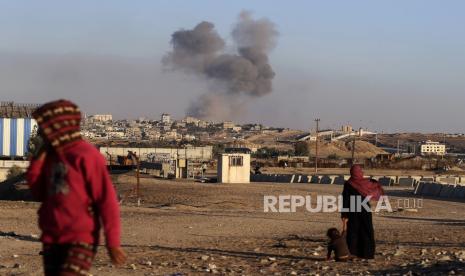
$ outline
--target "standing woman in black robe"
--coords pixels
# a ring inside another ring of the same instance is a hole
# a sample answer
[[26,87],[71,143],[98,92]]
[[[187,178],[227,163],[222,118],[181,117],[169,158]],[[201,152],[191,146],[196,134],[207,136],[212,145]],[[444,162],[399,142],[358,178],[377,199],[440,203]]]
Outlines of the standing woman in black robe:
[[[352,255],[365,259],[373,259],[375,254],[375,245],[374,232],[371,213],[363,208],[357,213],[357,209],[341,213],[341,216],[344,226],[347,222],[347,244]],[[385,194],[381,186],[378,182],[364,178],[362,169],[358,164],[351,167],[351,177],[344,185],[342,196],[343,204],[344,209],[354,208],[357,202],[360,203],[368,196],[377,201],[382,194]],[[351,200],[355,201],[357,196],[361,198],[351,204]]]

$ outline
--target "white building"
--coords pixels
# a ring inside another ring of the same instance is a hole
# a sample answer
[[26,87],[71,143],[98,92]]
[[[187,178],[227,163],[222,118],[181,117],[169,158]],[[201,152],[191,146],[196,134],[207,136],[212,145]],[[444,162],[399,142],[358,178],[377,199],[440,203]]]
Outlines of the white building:
[[187,124],[191,124],[198,125],[198,124],[200,120],[194,117],[188,116],[187,116],[183,119],[183,123],[184,122]]
[[231,129],[236,132],[240,132],[242,129],[242,127],[240,126],[235,126]]
[[435,142],[428,140],[421,145],[420,150],[422,155],[438,155],[442,156],[446,154],[446,145],[438,142]]
[[234,122],[230,121],[226,121],[222,123],[223,129],[233,129],[235,126]]
[[163,124],[170,124],[171,122],[171,116],[169,114],[165,113],[164,112],[161,116],[161,120]]
[[0,156],[7,156],[11,157],[18,156],[26,156],[30,137],[37,129],[37,124],[35,120],[31,118],[0,118]]
[[246,149],[227,149],[225,153],[220,154],[218,158],[218,165],[217,169],[218,173],[218,183],[250,183],[250,150]]
[[113,119],[111,114],[97,114],[90,116],[90,118],[89,119],[93,120],[95,122],[105,122],[112,121]]
[[37,123],[32,117],[32,112],[39,106],[34,104],[18,104],[11,102],[0,102],[0,156],[5,157],[21,157],[26,156],[31,135],[37,130]]

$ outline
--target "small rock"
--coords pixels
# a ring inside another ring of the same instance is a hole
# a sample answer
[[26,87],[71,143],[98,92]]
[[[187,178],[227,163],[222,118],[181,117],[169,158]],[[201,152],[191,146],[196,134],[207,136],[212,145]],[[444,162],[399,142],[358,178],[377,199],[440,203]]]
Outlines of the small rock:
[[136,270],[137,268],[135,264],[131,264],[130,267],[131,269]]
[[427,249],[421,249],[420,254],[421,255],[423,256],[424,255],[427,253]]
[[317,252],[313,252],[312,255],[314,256],[318,256],[321,255]]
[[211,270],[217,269],[217,266],[214,264],[208,264],[208,268]]
[[13,268],[18,269],[22,267],[20,264],[16,263],[13,265]]
[[283,241],[279,241],[272,247],[279,248],[287,248],[287,244]]
[[150,266],[152,266],[152,262],[151,261],[147,261],[146,263],[145,261],[145,265]]
[[456,274],[454,270],[451,270],[451,272],[450,270],[448,274],[451,275],[455,275]]
[[290,275],[297,275],[297,272],[293,271],[291,271]]
[[276,258],[274,257],[269,257],[268,260],[271,261],[276,261]]
[[450,261],[451,259],[452,258],[446,255],[438,259],[440,261]]
[[458,251],[453,254],[459,258],[465,258],[465,250],[461,250],[463,251]]
[[15,254],[14,253],[13,258],[18,258],[20,256]]
[[203,255],[199,258],[204,261],[205,261],[209,259],[210,257],[207,255]]

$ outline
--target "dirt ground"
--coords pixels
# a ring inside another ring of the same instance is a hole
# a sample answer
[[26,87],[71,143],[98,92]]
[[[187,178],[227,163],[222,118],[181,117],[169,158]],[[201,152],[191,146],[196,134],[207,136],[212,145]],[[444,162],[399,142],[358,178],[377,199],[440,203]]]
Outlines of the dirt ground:
[[[127,200],[122,206],[123,247],[129,254],[129,261],[125,266],[117,268],[111,266],[102,245],[94,262],[93,275],[203,275],[207,274],[230,275],[359,275],[374,274],[378,275],[427,274],[465,274],[465,222],[464,203],[424,198],[422,208],[413,211],[397,210],[392,213],[373,214],[378,252],[374,261],[361,260],[344,263],[324,260],[326,245],[325,231],[330,227],[340,227],[340,219],[337,213],[310,213],[302,210],[295,213],[264,213],[263,208],[263,195],[308,195],[339,194],[343,186],[304,184],[208,184],[148,179],[142,179],[142,189],[143,199],[141,207],[135,206],[132,199]],[[39,233],[36,223],[37,203],[13,201],[0,201],[0,275],[41,275],[40,243],[37,238]],[[412,197],[410,190],[388,190],[391,203],[395,209],[397,200]],[[133,179],[123,175],[115,181],[120,194],[132,188]]]

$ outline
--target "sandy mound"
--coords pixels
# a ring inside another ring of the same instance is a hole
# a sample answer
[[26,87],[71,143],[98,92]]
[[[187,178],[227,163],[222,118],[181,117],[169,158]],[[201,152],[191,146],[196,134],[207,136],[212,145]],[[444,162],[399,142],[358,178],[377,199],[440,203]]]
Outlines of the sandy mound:
[[[351,156],[352,141],[335,141],[331,142],[319,142],[319,156],[323,157],[327,157],[331,155],[334,155],[340,158],[350,158]],[[368,142],[362,141],[356,141],[355,148],[355,158],[371,158],[376,156],[379,154],[385,154],[387,153],[383,150]],[[313,156],[315,153],[315,142],[310,142],[310,151]]]

